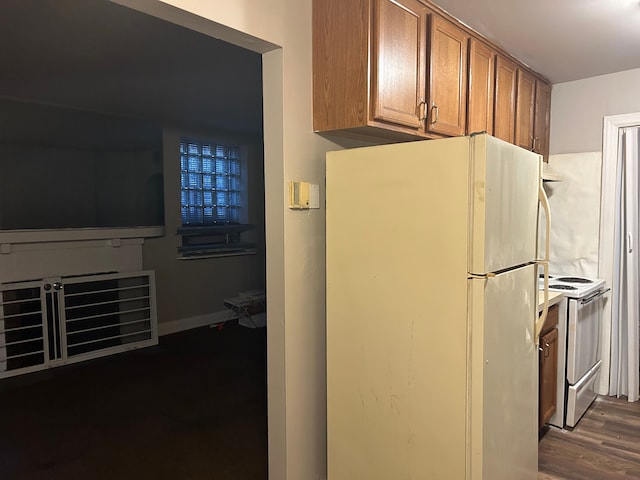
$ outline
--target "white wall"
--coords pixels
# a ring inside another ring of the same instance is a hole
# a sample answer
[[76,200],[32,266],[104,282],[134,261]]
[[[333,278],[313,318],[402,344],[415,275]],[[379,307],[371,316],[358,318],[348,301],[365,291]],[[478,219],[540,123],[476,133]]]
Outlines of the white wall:
[[321,204],[324,205],[324,159],[326,151],[337,146],[312,133],[312,91],[311,0],[213,0],[205,2],[198,0],[114,0],[120,3],[260,52],[268,52],[263,55],[266,212],[268,334],[269,478],[276,480],[313,480],[326,478],[325,357],[325,338],[324,208],[311,211],[291,211],[286,208],[286,182],[291,179],[307,181],[321,185]]
[[161,178],[161,129],[150,122],[74,109],[27,102],[0,100],[0,226],[3,230],[105,227],[126,227],[161,224],[162,190],[153,188],[156,177]]
[[[270,478],[280,480],[326,479],[325,422],[324,311],[324,209],[308,212],[287,210],[285,183],[292,179],[309,181],[321,185],[321,204],[324,197],[324,153],[337,146],[312,133],[311,0],[209,0],[112,0],[259,52],[267,52],[263,57],[264,97],[268,326],[269,469]],[[581,81],[554,85],[552,97],[550,150],[552,154],[601,151],[602,116],[640,110],[640,69]]]
[[603,116],[640,112],[640,69],[627,71],[570,82],[555,84],[552,88],[551,113],[550,154],[602,151]]
[[598,237],[600,218],[600,197],[603,117],[640,111],[640,68],[581,80],[553,85],[551,108],[550,154],[549,162],[554,171],[563,175],[564,181],[557,184],[548,184],[547,189],[551,192],[550,200],[553,226],[551,231],[553,244],[551,267],[557,273],[597,276],[598,252]]
[[[155,270],[159,332],[163,334],[229,319],[228,311],[224,306],[224,299],[237,296],[238,292],[255,289],[265,289],[264,260],[264,194],[262,138],[235,134],[225,134],[166,127],[163,136],[163,151],[165,235],[161,237],[146,239],[142,250],[144,268]],[[257,253],[253,255],[231,256],[211,258],[178,259],[177,247],[182,243],[177,231],[182,225],[180,211],[180,177],[179,144],[181,135],[218,142],[228,145],[240,145],[245,156],[243,173],[247,182],[248,200],[247,204],[248,214],[247,223],[254,225],[256,229],[250,232],[257,246]]]
[[600,207],[601,152],[588,152],[586,153],[549,155],[549,164],[553,172],[563,177],[563,182],[545,182],[545,189],[547,193],[552,217],[550,235],[550,274],[557,274],[583,276],[594,278],[598,276],[599,211]]

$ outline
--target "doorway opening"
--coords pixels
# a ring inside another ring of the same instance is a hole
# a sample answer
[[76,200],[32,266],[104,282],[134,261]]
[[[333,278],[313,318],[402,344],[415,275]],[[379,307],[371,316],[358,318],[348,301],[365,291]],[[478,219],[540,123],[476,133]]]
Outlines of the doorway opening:
[[605,304],[602,329],[602,352],[603,366],[598,393],[626,397],[633,402],[639,399],[640,367],[640,321],[638,313],[637,275],[638,265],[638,235],[640,231],[638,224],[638,192],[640,188],[640,179],[638,175],[638,133],[640,129],[640,113],[604,117],[602,195],[599,258],[599,275],[612,286],[611,300]]
[[[62,125],[56,112],[63,111],[75,129],[75,140],[86,142],[81,149],[124,148],[103,143],[114,130],[107,125],[102,135],[82,130],[87,125],[79,118],[94,115],[109,118],[145,120],[153,127],[152,141],[160,140],[162,154],[150,158],[163,166],[161,174],[155,170],[143,186],[163,184],[165,229],[164,237],[146,239],[142,248],[144,267],[156,270],[159,305],[160,334],[178,332],[189,326],[202,326],[207,333],[229,332],[240,337],[247,333],[237,328],[208,329],[207,325],[224,319],[227,312],[222,300],[243,290],[266,289],[265,199],[265,165],[263,114],[263,55],[106,0],[73,0],[61,7],[52,2],[11,0],[2,4],[3,36],[16,34],[16,41],[7,38],[0,42],[15,57],[3,56],[16,70],[4,70],[0,79],[0,112],[24,108],[55,112],[50,123],[16,122],[16,116],[4,115],[1,141],[16,143],[31,141],[37,136],[39,144],[58,141],[60,136],[46,136]],[[180,221],[179,210],[179,157],[176,149],[174,179],[169,178],[166,168],[172,157],[167,146],[184,133],[203,137],[212,134],[248,142],[253,150],[251,184],[256,190],[249,193],[251,211],[249,221],[256,224],[257,255],[177,261],[176,254],[176,227]],[[272,162],[272,177],[282,179],[281,168]],[[250,359],[260,351],[257,347],[243,352]],[[261,346],[266,339],[251,340]],[[102,30],[110,36],[97,38]],[[209,378],[200,378],[200,382],[216,381]],[[177,223],[169,224],[166,220],[169,216]],[[262,45],[263,52],[274,47]],[[95,143],[85,144],[91,137]],[[53,56],[65,53],[65,58]]]

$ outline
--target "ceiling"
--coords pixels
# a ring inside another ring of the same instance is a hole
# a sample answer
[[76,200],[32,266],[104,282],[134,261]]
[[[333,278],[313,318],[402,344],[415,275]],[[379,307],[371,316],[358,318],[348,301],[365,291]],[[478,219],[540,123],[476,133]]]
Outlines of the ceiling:
[[37,103],[72,107],[78,109],[150,120],[164,124],[261,134],[262,130],[262,76],[261,55],[141,13],[106,0],[0,0],[0,56],[2,63],[0,74],[0,98],[19,99]]
[[433,0],[436,4],[519,59],[554,84],[632,69],[640,68],[640,0]]

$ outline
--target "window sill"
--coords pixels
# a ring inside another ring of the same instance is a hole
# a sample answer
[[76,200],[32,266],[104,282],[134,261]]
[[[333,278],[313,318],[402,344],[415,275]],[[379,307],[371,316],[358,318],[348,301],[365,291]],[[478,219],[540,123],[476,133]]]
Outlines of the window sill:
[[255,249],[246,249],[248,250],[236,251],[212,252],[201,252],[195,253],[181,254],[177,256],[177,260],[194,260],[203,259],[218,258],[235,256],[239,256],[254,255],[257,253]]
[[243,239],[243,233],[253,229],[253,225],[245,224],[233,224],[229,225],[201,226],[185,227],[178,229],[177,234],[182,237],[182,245],[178,247],[178,254],[177,258],[187,260],[198,258],[211,258],[244,255],[252,255],[256,253],[256,244]]
[[253,229],[255,225],[249,224],[223,224],[219,225],[202,225],[184,226],[177,229],[177,234],[184,236],[198,236],[222,234],[239,233]]
[[33,243],[76,241],[121,239],[138,238],[146,238],[159,237],[164,235],[164,226],[142,226],[140,227],[127,227],[81,228],[18,230],[9,230],[0,232],[0,244]]

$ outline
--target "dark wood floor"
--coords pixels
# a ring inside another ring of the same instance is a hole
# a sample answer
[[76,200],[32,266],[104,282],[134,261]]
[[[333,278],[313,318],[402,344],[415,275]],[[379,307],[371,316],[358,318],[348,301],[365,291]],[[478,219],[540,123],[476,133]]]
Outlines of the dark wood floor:
[[266,338],[264,329],[247,329],[236,324],[229,324],[222,329],[206,327],[163,337],[158,346],[0,381],[0,480],[176,480],[203,479],[226,480],[265,480],[267,475],[266,372],[265,352]]
[[[0,381],[0,480],[86,480],[167,479],[263,480],[267,478],[265,330],[251,330],[231,324],[221,330],[205,328],[163,337],[159,346],[89,362]],[[601,396],[572,431],[550,428],[539,443],[539,480],[619,480],[640,479],[640,404]]]
[[550,428],[539,443],[539,480],[619,480],[640,479],[640,402],[630,403],[623,399],[617,399],[610,397],[599,397],[572,431]]

